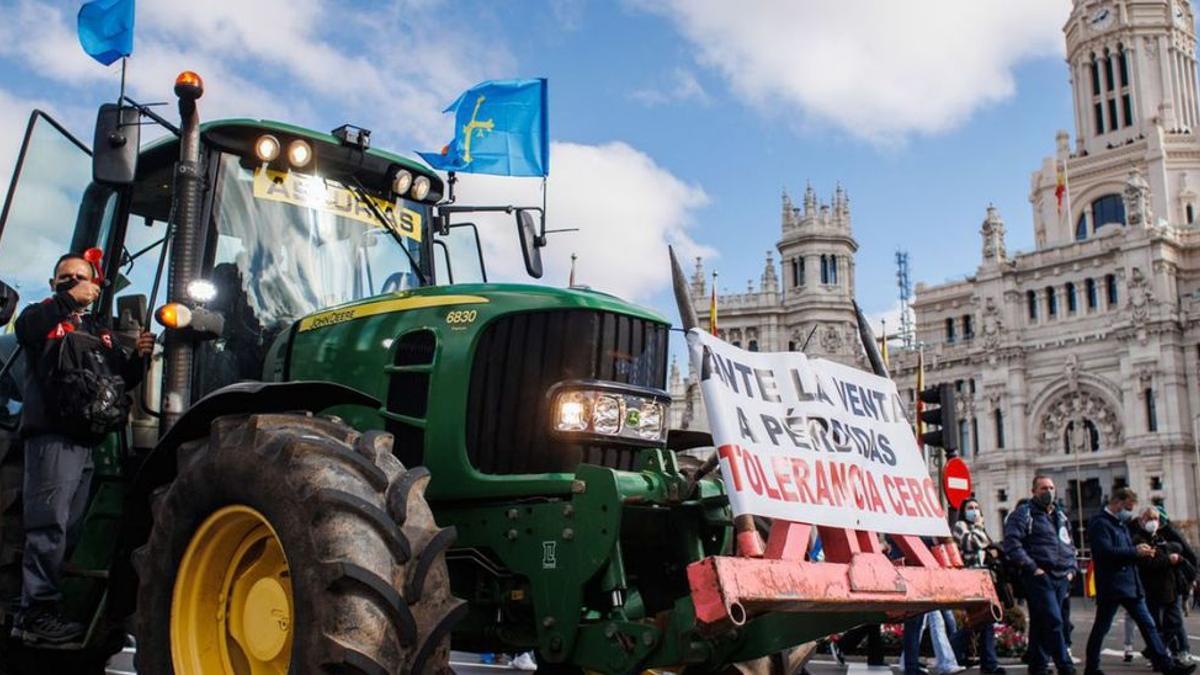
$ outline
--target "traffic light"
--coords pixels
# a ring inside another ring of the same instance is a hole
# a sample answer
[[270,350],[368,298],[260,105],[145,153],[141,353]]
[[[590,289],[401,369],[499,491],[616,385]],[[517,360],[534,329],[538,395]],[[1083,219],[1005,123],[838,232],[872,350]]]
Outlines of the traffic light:
[[[919,393],[919,400],[925,404],[920,415],[923,428],[920,439],[923,444],[941,448],[945,450],[947,457],[957,456],[958,444],[958,428],[955,407],[955,391],[953,385],[944,383],[926,388]],[[932,425],[938,428],[926,430]]]

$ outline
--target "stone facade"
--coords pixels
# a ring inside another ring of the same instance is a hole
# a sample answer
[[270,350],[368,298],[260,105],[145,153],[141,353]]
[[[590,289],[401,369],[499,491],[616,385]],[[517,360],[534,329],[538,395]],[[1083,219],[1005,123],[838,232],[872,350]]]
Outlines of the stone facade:
[[[1200,230],[1195,223],[1200,162],[1200,108],[1197,104],[1194,22],[1190,3],[1173,0],[1078,0],[1064,29],[1077,126],[1073,145],[1067,131],[1058,132],[1054,151],[1030,177],[1035,250],[1008,255],[1003,220],[991,206],[981,226],[981,262],[968,279],[935,286],[917,285],[913,304],[918,341],[925,353],[927,383],[954,382],[958,389],[959,436],[992,532],[998,532],[1002,518],[1029,492],[1030,481],[1039,472],[1052,476],[1075,522],[1095,513],[1115,486],[1126,484],[1197,533],[1200,406]],[[892,375],[911,402],[915,378],[915,352],[893,352]]]
[[[839,185],[828,203],[821,203],[811,185],[805,189],[802,206],[795,206],[786,191],[782,194],[781,237],[776,246],[782,269],[778,271],[773,251],[768,251],[758,286],[750,279],[745,293],[718,293],[718,336],[736,346],[753,351],[803,350],[811,354],[854,365],[864,364],[853,307],[854,289],[854,256],[858,245],[852,236],[849,197]],[[677,363],[672,363],[669,385],[673,400],[670,416],[672,428],[708,429],[694,373],[684,377]],[[710,296],[702,259],[697,259],[691,282],[691,296],[702,326],[709,326]]]
[[[1171,518],[1197,534],[1200,457],[1200,227],[1196,225],[1200,183],[1200,132],[1193,9],[1186,0],[1077,0],[1064,30],[1076,125],[1074,142],[1067,131],[1058,131],[1053,152],[1030,177],[1034,251],[1008,252],[1002,215],[989,205],[980,226],[980,263],[967,279],[934,286],[918,284],[913,303],[917,343],[925,351],[926,383],[953,382],[959,391],[957,433],[991,532],[999,534],[1003,519],[1028,492],[1032,477],[1043,472],[1054,478],[1076,524],[1093,514],[1116,485],[1131,485],[1146,503],[1163,504]],[[750,349],[777,350],[800,348],[813,326],[817,327],[805,351],[863,366],[853,322],[853,255],[857,247],[850,230],[848,201],[839,189],[830,205],[819,205],[810,189],[799,209],[783,198],[780,284],[770,252],[760,288],[719,299],[719,326],[722,337]],[[694,381],[673,365],[670,380],[673,395],[672,424],[706,428]],[[891,370],[904,398],[914,400],[916,353],[892,347]],[[698,264],[692,290],[697,309],[708,310],[703,271]],[[828,255],[833,257],[837,283],[820,283],[829,280]]]

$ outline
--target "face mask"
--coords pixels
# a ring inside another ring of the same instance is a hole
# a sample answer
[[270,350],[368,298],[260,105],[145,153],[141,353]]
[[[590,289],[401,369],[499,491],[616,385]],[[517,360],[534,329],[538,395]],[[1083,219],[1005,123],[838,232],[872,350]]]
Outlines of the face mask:
[[1155,520],[1151,520],[1146,522],[1143,526],[1146,532],[1152,535],[1158,530],[1159,526],[1159,521]]
[[1134,515],[1133,511],[1124,509],[1117,512],[1116,517],[1122,522],[1127,522],[1133,519]]
[[977,521],[979,516],[979,511],[975,509],[969,509],[964,512],[965,517],[968,522],[973,523]]
[[77,285],[79,282],[73,279],[71,280],[62,282],[55,284],[54,289],[55,293],[60,293],[69,291]]
[[1055,491],[1053,489],[1040,493],[1036,497],[1038,503],[1045,507],[1047,507],[1054,503],[1055,495]]

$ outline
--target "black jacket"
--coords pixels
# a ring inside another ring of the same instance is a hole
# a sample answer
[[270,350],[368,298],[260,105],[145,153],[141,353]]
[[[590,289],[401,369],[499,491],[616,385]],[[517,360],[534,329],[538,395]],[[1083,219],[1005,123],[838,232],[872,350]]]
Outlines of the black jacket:
[[128,390],[140,383],[143,373],[143,361],[133,350],[118,344],[115,336],[98,324],[93,316],[75,314],[79,307],[65,290],[41,302],[26,307],[15,322],[15,332],[26,358],[22,391],[21,437],[58,432],[62,428],[50,403],[53,399],[49,390],[57,362],[58,344],[67,332],[83,332],[103,339],[102,343],[118,352],[115,360],[122,365],[120,372]]
[[1168,541],[1164,536],[1161,529],[1152,535],[1143,528],[1136,519],[1128,524],[1129,533],[1134,545],[1145,543],[1155,548],[1155,553],[1153,557],[1138,558],[1137,563],[1140,579],[1148,602],[1161,605],[1174,603],[1179,594],[1180,588],[1177,571],[1177,565],[1172,565],[1169,558],[1171,553],[1182,554],[1182,548],[1179,544]]
[[1143,588],[1137,570],[1138,556],[1128,528],[1104,508],[1088,522],[1088,530],[1095,566],[1096,595],[1098,600],[1116,600],[1143,596]]
[[1030,574],[1040,569],[1053,576],[1062,577],[1076,572],[1078,568],[1075,548],[1071,540],[1068,516],[1061,508],[1056,507],[1050,512],[1028,500],[1016,508],[1004,522],[1003,552],[1023,573]]

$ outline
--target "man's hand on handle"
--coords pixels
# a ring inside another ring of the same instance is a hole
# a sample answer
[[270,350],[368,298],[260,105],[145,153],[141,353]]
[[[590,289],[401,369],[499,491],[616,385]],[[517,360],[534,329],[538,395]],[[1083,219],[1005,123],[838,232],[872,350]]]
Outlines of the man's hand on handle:
[[149,356],[153,351],[155,343],[155,336],[151,333],[147,331],[142,331],[138,337],[136,350],[138,355],[141,357]]
[[1144,543],[1140,543],[1135,547],[1138,557],[1153,557],[1154,553],[1154,549],[1149,545]]

